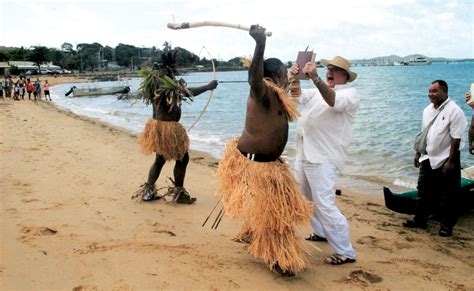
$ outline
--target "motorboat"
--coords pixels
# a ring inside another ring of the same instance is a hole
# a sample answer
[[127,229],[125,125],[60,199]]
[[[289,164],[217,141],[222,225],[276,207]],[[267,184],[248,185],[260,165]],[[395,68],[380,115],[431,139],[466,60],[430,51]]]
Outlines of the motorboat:
[[424,57],[423,57],[419,56],[421,57],[417,57],[414,59],[410,60],[410,62],[408,62],[408,65],[414,66],[419,65],[431,65],[431,62],[429,61]]
[[74,85],[64,96],[68,96],[72,93],[74,97],[98,96],[104,95],[108,95],[121,94],[130,92],[130,87],[128,86],[118,86],[99,88],[78,88]]

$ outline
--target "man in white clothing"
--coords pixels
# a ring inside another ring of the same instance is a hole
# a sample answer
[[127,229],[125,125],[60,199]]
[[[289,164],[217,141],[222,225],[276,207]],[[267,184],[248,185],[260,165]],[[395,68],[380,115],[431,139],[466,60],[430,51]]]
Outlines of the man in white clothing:
[[318,76],[315,64],[311,62],[306,63],[302,70],[312,81],[317,88],[313,89],[300,90],[299,82],[294,78],[300,69],[296,63],[292,65],[290,77],[292,92],[296,91],[302,108],[296,131],[296,146],[297,150],[295,167],[301,188],[309,200],[314,202],[315,206],[311,224],[314,231],[307,239],[313,241],[327,241],[335,253],[326,259],[327,263],[335,265],[355,262],[356,256],[349,237],[349,226],[346,219],[335,204],[335,188],[337,170],[342,171],[347,154],[347,150],[352,138],[352,128],[354,116],[360,104],[360,98],[356,90],[349,85],[358,75],[351,71],[349,61],[336,55],[332,60],[320,60],[326,67],[326,83]]
[[427,145],[424,153],[416,152],[414,159],[415,167],[420,168],[417,187],[419,200],[418,199],[414,220],[409,220],[403,224],[405,227],[426,229],[428,216],[431,212],[439,210],[441,225],[439,232],[440,236],[448,237],[452,236],[453,228],[457,221],[458,213],[457,203],[459,198],[461,177],[460,158],[460,149],[462,137],[467,124],[466,118],[461,108],[448,97],[448,84],[442,80],[437,80],[432,82],[428,92],[428,96],[431,102],[423,111],[422,125],[423,129],[434,120],[427,134]]

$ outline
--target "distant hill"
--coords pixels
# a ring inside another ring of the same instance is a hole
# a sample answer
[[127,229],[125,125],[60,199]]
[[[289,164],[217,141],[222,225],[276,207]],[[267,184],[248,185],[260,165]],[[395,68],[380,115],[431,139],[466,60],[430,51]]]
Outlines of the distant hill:
[[470,58],[464,59],[446,58],[442,57],[428,57],[421,54],[413,54],[402,57],[395,55],[384,56],[367,59],[357,59],[351,60],[351,63],[356,64],[381,64],[399,62],[408,62],[418,57],[423,57],[432,62],[473,62],[474,59]]

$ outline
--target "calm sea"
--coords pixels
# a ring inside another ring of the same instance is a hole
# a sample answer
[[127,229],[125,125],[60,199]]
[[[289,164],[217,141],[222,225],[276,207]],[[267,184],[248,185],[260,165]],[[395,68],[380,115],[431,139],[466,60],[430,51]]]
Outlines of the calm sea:
[[[420,129],[423,108],[430,103],[426,93],[432,80],[441,79],[447,81],[449,88],[449,95],[464,111],[469,123],[473,112],[465,103],[464,97],[474,79],[474,63],[442,64],[435,64],[427,66],[355,67],[358,77],[353,84],[358,90],[362,98],[361,106],[356,115],[353,138],[344,174],[339,177],[338,185],[345,187],[349,187],[359,192],[381,193],[382,184],[397,189],[411,188],[416,187],[417,169],[413,167],[413,153],[412,146],[414,137]],[[216,90],[214,97],[204,115],[189,133],[192,149],[205,151],[218,159],[221,155],[227,140],[240,134],[244,126],[245,109],[249,88],[248,83],[221,83]],[[64,97],[64,93],[74,84],[79,88],[127,85],[135,92],[138,88],[140,79],[132,79],[124,81],[57,85],[51,88],[53,101],[59,106],[77,114],[97,118],[108,123],[139,133],[147,120],[151,115],[151,107],[146,107],[143,103],[134,101],[118,101],[116,96],[70,98]],[[192,104],[184,104],[181,122],[186,128],[192,124],[203,108],[210,93],[205,93],[195,98]],[[188,82],[190,87],[202,85],[212,79],[212,73],[193,73],[182,77]],[[217,72],[217,80],[224,81],[247,80],[247,71],[237,72]],[[285,155],[292,164],[295,151],[294,144],[294,132],[296,124],[292,123],[290,127],[290,136]],[[474,158],[467,153],[467,128],[464,137],[464,148],[461,155],[462,167],[474,166]],[[303,81],[302,88],[312,88],[310,81]],[[324,76],[324,69],[320,69],[319,73]]]

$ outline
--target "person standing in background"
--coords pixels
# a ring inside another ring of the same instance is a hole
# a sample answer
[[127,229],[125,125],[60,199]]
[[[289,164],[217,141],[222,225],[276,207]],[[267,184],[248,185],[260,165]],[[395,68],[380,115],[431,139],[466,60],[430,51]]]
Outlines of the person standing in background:
[[[470,154],[473,155],[474,155],[474,113],[471,118],[471,121],[468,133],[468,138],[469,144],[468,149]],[[466,94],[466,102],[474,111],[474,99],[472,99],[472,92],[470,91],[469,90]]]
[[12,83],[10,75],[9,77],[5,76],[5,83],[4,85],[5,97],[11,97],[11,89]]
[[34,84],[34,92],[33,92],[35,100],[37,100],[37,97],[40,101],[41,99],[41,84],[39,79],[38,77]]
[[49,97],[49,101],[52,101],[50,96],[49,85],[48,80],[45,80],[43,87],[45,99],[47,102]]
[[34,85],[31,82],[30,78],[27,78],[26,87],[26,88],[28,95],[29,100],[31,100],[31,94],[34,93],[35,87],[34,89]]
[[460,189],[461,177],[460,152],[462,137],[467,124],[466,118],[462,110],[448,95],[448,84],[442,80],[436,80],[431,83],[428,94],[431,103],[423,110],[422,129],[432,124],[427,135],[426,151],[422,153],[416,151],[414,159],[414,166],[420,169],[417,186],[418,190],[418,197],[414,219],[406,221],[403,225],[408,228],[417,228],[426,229],[428,217],[431,211],[439,207],[441,219],[440,236],[447,237],[452,236],[453,228],[457,221],[458,214],[457,205]]

